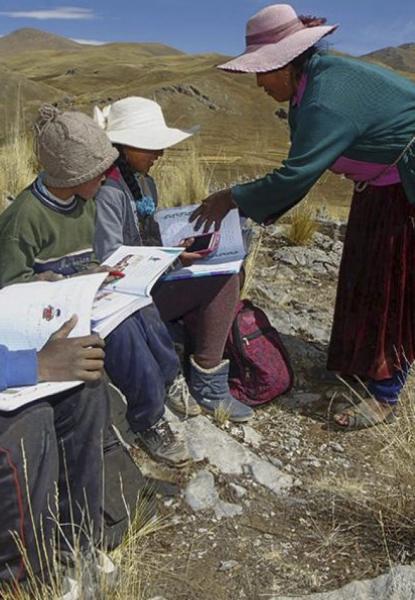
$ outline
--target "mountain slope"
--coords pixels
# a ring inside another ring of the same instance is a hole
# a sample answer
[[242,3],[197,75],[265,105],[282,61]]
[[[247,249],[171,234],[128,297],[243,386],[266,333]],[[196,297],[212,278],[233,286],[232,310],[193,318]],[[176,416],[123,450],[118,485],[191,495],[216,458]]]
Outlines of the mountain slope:
[[22,28],[0,38],[0,53],[1,59],[25,52],[34,52],[42,50],[65,51],[71,51],[82,50],[84,46],[67,38],[32,28]]
[[395,47],[387,47],[365,55],[360,58],[362,58],[381,63],[394,69],[411,73],[415,73],[415,43],[410,43]]

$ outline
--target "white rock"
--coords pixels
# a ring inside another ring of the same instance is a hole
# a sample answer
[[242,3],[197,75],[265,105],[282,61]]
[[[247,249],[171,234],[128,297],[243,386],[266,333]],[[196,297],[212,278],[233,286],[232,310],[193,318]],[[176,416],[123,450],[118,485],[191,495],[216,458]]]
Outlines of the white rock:
[[251,427],[247,425],[242,425],[244,440],[246,442],[255,448],[259,447],[261,443],[262,437],[262,435],[256,431],[256,430]]
[[223,572],[229,571],[233,569],[239,565],[238,561],[234,560],[231,560],[227,561],[221,561],[221,562],[218,569],[220,571],[225,571]]
[[263,485],[278,495],[283,494],[292,487],[293,481],[292,477],[276,469],[277,468],[265,461],[258,461],[251,466],[253,478],[260,484]]
[[185,500],[194,511],[206,510],[215,506],[219,500],[219,496],[215,486],[214,476],[208,471],[204,470],[197,473],[196,476],[191,479],[185,490]]
[[212,424],[206,417],[199,416],[184,422],[184,432],[191,455],[197,460],[207,460],[212,465],[218,468],[221,473],[229,475],[244,475],[244,473],[255,473],[254,478],[260,483],[277,494],[285,494],[293,484],[293,479],[266,460],[262,459],[250,450],[229,435]]
[[415,568],[411,566],[400,566],[393,569],[388,573],[371,580],[355,581],[338,590],[332,592],[320,593],[303,596],[272,596],[269,600],[415,600]]
[[243,510],[242,506],[235,504],[228,503],[221,500],[219,500],[214,507],[215,515],[218,520],[225,518],[232,518],[238,516],[242,514]]
[[337,442],[331,441],[328,445],[330,449],[331,449],[335,452],[340,453],[344,453],[345,450],[343,446]]
[[230,483],[229,486],[234,492],[237,498],[241,498],[245,497],[248,492],[247,493],[247,489],[242,486],[239,485],[234,483]]

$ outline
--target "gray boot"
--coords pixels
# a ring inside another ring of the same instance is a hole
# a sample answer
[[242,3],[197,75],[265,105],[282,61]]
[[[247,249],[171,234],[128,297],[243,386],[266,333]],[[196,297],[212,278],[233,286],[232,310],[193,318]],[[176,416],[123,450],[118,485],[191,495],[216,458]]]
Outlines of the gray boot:
[[252,418],[254,414],[253,410],[248,406],[240,402],[233,397],[230,392],[228,383],[229,367],[229,360],[224,360],[216,367],[209,369],[204,369],[196,363],[192,355],[190,361],[191,366],[189,391],[195,400],[208,412],[213,413],[220,408],[226,411],[229,415],[229,420],[236,422],[245,422]]

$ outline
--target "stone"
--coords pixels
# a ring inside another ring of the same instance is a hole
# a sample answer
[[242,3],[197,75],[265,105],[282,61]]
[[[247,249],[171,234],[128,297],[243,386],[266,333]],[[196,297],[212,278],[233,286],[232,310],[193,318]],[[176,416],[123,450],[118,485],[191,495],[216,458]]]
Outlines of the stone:
[[242,486],[239,485],[234,483],[230,483],[229,486],[233,491],[235,494],[238,499],[245,497],[248,492],[247,489]]
[[240,515],[243,511],[243,507],[237,504],[232,504],[221,500],[215,486],[215,482],[213,474],[206,470],[202,470],[195,475],[190,481],[186,487],[184,495],[187,503],[195,512],[206,510],[213,510],[217,519],[228,518],[232,518]]
[[337,442],[332,441],[328,443],[328,447],[337,453],[344,453],[345,450],[343,446]]
[[290,476],[276,469],[272,464],[265,461],[258,461],[251,465],[252,475],[256,482],[266,487],[278,495],[286,493],[293,485],[293,478]]
[[394,568],[388,573],[371,580],[354,581],[336,591],[298,596],[272,596],[269,600],[415,600],[415,568],[411,566],[399,566]]
[[221,561],[219,566],[217,570],[225,572],[232,570],[239,565],[238,561],[234,560],[230,560],[226,561]]
[[245,443],[246,442],[255,448],[259,447],[261,443],[262,437],[262,435],[256,431],[256,430],[251,427],[247,425],[243,425],[242,427],[244,439]]
[[230,503],[220,500],[214,506],[215,517],[219,520],[223,518],[232,518],[238,516],[242,514],[243,510],[242,506],[235,504]]
[[275,457],[270,457],[269,459],[272,464],[278,468],[281,469],[284,467],[284,463],[279,459]]
[[215,486],[214,476],[208,470],[202,470],[195,475],[190,481],[186,487],[185,492],[185,499],[189,506],[196,512],[214,507],[219,502],[219,496]]
[[228,475],[240,476],[253,473],[255,480],[277,494],[286,494],[293,483],[293,478],[284,473],[268,461],[259,457],[252,451],[213,424],[205,416],[199,416],[182,423],[185,437],[192,457],[196,460],[206,460],[223,474]]

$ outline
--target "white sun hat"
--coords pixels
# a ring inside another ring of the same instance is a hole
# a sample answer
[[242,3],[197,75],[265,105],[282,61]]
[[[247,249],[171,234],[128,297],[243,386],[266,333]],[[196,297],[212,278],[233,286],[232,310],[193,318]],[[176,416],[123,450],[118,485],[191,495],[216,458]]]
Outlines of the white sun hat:
[[148,150],[161,150],[172,146],[192,136],[198,129],[186,130],[167,127],[161,108],[157,102],[141,97],[127,97],[101,109],[97,107],[94,108],[94,119],[101,128],[105,130],[111,142]]

